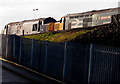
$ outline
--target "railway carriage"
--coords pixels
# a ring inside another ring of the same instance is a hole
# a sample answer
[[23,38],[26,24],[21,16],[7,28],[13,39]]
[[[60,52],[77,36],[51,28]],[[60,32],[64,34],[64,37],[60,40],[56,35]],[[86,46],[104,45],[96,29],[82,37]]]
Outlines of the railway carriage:
[[[115,23],[116,20],[115,19],[120,19],[119,16],[120,18],[120,11],[119,13],[120,9],[120,8],[110,8],[112,9],[99,10],[95,10],[87,12],[81,13],[69,14],[63,17],[62,18],[61,22],[64,23],[64,28],[63,29],[67,30],[77,28],[83,28],[92,26],[96,26],[105,24],[112,23],[114,21]],[[117,20],[118,21],[120,21],[120,20]]]
[[30,20],[26,20],[17,22],[13,22],[6,25],[4,29],[4,34],[9,34],[7,35],[13,34],[18,35],[22,35],[25,34],[23,35],[35,34],[43,32],[48,32],[49,24],[49,23],[53,22],[57,22],[56,21],[54,18],[50,17],[46,18],[43,18]]
[[50,17],[46,18],[35,19],[33,20],[28,20],[17,22],[10,23],[5,26],[4,30],[4,34],[10,34],[23,35],[23,34],[25,35],[41,33],[55,31],[64,30],[68,30],[78,28],[86,28],[90,27],[97,26],[105,24],[113,23],[113,22],[115,23],[120,22],[120,7],[116,8],[113,8],[101,10],[96,10],[80,13],[69,14],[65,16],[62,17],[60,21],[56,21],[55,19]]

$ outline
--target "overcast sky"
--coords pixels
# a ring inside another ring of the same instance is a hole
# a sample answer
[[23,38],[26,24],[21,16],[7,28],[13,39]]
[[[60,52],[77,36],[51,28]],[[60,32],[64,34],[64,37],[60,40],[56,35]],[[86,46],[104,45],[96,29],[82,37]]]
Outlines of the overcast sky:
[[[0,32],[2,28],[3,29],[5,25],[11,22],[21,21],[23,20],[27,20],[35,18],[48,17],[53,17],[58,20],[63,16],[67,14],[74,13],[87,12],[85,11],[98,10],[102,9],[113,8],[118,7],[118,4],[119,0],[98,0],[100,1],[94,0],[0,0]],[[33,9],[38,9],[38,11],[33,11]]]

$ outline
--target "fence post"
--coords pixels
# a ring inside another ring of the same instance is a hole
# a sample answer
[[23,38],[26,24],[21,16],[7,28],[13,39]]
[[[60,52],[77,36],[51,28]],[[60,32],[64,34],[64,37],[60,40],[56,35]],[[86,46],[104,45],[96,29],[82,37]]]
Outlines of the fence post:
[[20,36],[20,44],[19,55],[19,61],[18,59],[20,65],[21,61],[21,56],[22,44],[22,38]]
[[91,42],[90,47],[90,51],[89,60],[89,64],[88,77],[88,83],[90,83],[91,70],[92,64],[92,54],[93,44]]
[[33,55],[34,45],[34,39],[32,39],[31,51],[31,57],[30,64],[31,62],[30,67],[31,68],[32,68],[32,64],[33,60],[31,59],[33,59]]
[[6,56],[4,57],[9,57],[7,56],[8,54],[8,35],[6,35],[6,39],[7,37],[6,42]]
[[45,61],[44,65],[45,63],[44,70],[44,75],[46,71],[47,60],[48,50],[48,41],[45,42],[46,47],[45,56]]
[[64,55],[63,68],[63,74],[62,81],[64,82],[65,73],[66,63],[66,52],[67,46],[67,42],[65,42],[64,49]]
[[2,57],[2,34],[0,34],[0,57]]
[[13,35],[13,60],[15,57],[15,35]]

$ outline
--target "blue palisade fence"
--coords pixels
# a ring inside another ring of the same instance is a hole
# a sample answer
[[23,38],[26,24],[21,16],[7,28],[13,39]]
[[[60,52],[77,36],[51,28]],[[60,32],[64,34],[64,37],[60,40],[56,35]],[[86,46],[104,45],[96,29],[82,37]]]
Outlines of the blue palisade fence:
[[18,36],[12,35],[7,36],[3,35],[0,35],[1,39],[2,38],[1,42],[2,48],[0,48],[1,51],[0,54],[2,57],[22,65],[27,67],[44,74],[64,82],[71,83],[83,83],[81,84],[88,83],[110,83],[108,84],[115,83],[120,83],[120,48],[118,48],[110,46],[106,46],[94,44],[84,44],[69,42],[64,42],[58,43],[46,41],[42,41],[31,39],[23,38]]

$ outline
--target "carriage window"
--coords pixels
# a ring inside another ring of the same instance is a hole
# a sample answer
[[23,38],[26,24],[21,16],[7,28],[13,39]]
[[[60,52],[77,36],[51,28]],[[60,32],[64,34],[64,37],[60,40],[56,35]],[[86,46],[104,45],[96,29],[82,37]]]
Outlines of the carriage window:
[[70,19],[73,19],[74,17],[75,16],[71,16]]
[[83,22],[92,22],[92,18],[85,18],[84,17]]
[[8,28],[8,25],[7,25],[3,28],[6,29]]
[[80,16],[75,16],[75,18],[78,18]]
[[80,15],[82,16],[78,16],[80,17],[84,17],[84,15]]
[[89,17],[89,15],[85,15],[85,17]]
[[33,28],[32,31],[37,31],[37,24],[33,24]]
[[92,15],[93,14],[89,15],[92,16]]

